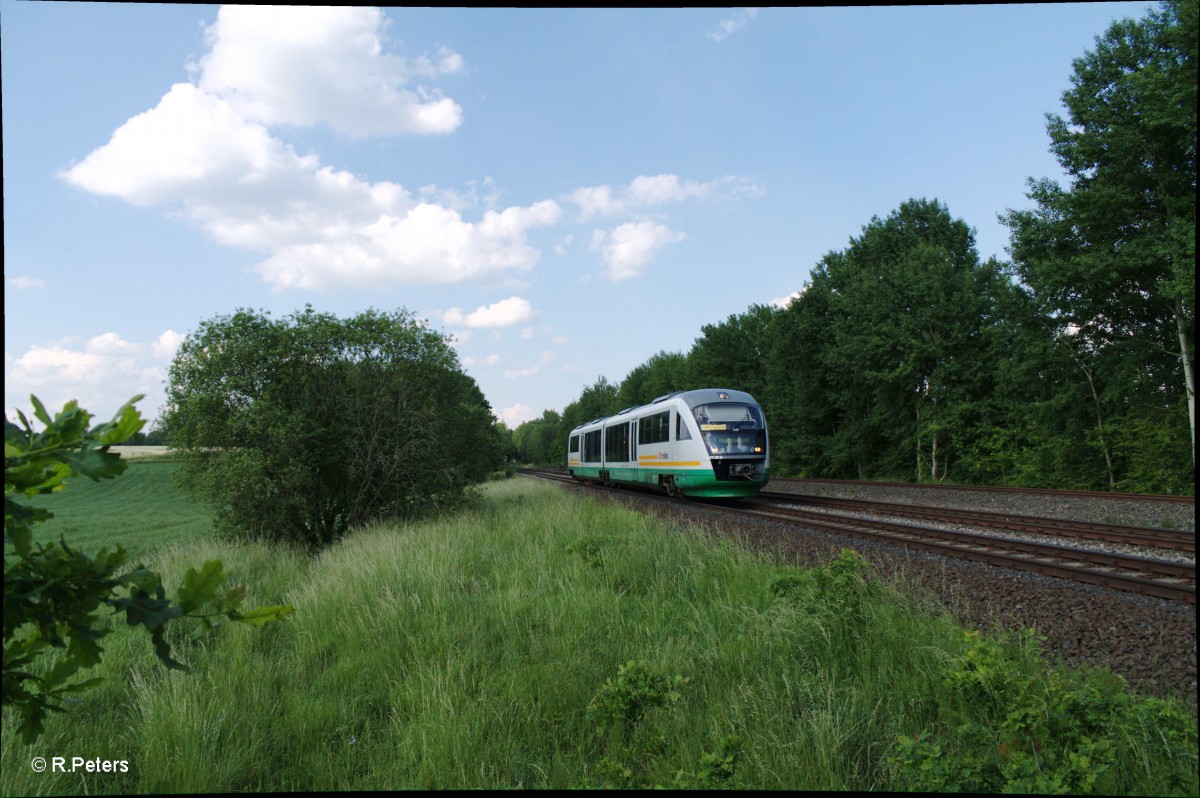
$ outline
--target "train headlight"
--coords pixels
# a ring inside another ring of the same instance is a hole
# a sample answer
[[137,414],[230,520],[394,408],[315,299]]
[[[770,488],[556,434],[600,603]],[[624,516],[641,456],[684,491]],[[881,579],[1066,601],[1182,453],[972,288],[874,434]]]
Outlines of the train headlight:
[[755,448],[754,446],[754,452],[757,453],[762,453],[763,449],[764,448],[760,447],[756,446]]

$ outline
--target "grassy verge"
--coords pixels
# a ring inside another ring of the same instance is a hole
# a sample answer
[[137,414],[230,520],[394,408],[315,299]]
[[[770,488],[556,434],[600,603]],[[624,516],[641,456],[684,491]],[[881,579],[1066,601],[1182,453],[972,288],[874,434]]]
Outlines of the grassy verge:
[[[247,605],[292,603],[296,614],[260,632],[235,625],[208,632],[173,630],[173,645],[197,671],[191,675],[162,671],[144,639],[120,629],[106,639],[105,685],[64,716],[55,716],[34,748],[22,747],[9,716],[4,718],[0,795],[27,794],[643,786],[826,790],[1013,790],[1196,795],[1196,720],[1173,704],[1130,696],[1111,675],[1045,668],[1029,639],[984,638],[923,614],[862,577],[860,563],[851,554],[816,572],[776,566],[731,545],[667,527],[660,521],[526,480],[490,482],[477,509],[436,522],[362,529],[315,558],[282,549],[197,539],[152,550],[147,563],[175,585],[189,565],[220,557],[235,581],[248,583]],[[128,773],[33,773],[33,756],[127,761]]]

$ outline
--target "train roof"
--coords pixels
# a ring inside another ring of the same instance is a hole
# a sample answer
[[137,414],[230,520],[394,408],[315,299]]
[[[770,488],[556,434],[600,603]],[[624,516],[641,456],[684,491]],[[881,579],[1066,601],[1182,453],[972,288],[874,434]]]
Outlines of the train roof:
[[631,415],[638,411],[650,408],[671,399],[679,399],[693,409],[701,405],[723,402],[736,402],[759,405],[753,396],[747,392],[722,388],[705,388],[688,391],[679,391],[663,395],[646,404],[625,409],[611,416],[594,419],[579,425],[571,430],[572,433],[584,428],[621,416]]

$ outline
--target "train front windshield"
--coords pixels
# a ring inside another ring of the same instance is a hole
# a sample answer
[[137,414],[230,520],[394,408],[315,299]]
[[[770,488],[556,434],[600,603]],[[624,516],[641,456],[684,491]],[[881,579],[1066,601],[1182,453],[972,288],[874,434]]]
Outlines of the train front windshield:
[[704,440],[710,454],[751,455],[763,455],[766,451],[766,439],[765,424],[760,410],[757,406],[733,402],[701,405],[694,408],[694,414]]

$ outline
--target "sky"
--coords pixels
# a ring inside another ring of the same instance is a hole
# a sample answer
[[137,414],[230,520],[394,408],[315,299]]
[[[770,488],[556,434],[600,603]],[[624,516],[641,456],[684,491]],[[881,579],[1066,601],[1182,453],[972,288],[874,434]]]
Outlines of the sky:
[[143,417],[158,416],[169,364],[180,342],[206,320],[251,307],[281,318],[308,305],[340,317],[403,308],[452,338],[461,363],[508,427],[562,409],[602,376],[613,383],[660,351],[687,353],[704,326],[796,294],[825,253],[844,250],[874,217],[884,218],[910,198],[936,199],[975,230],[979,258],[1007,258],[1008,235],[997,215],[1029,206],[1027,178],[1064,178],[1049,149],[1045,114],[1060,113],[1073,66],[1115,19],[1144,17],[1153,2],[937,6],[647,9],[330,8],[0,1],[0,67],[2,71],[6,417],[31,410],[30,393],[54,411],[73,398],[103,421],[137,393]]

